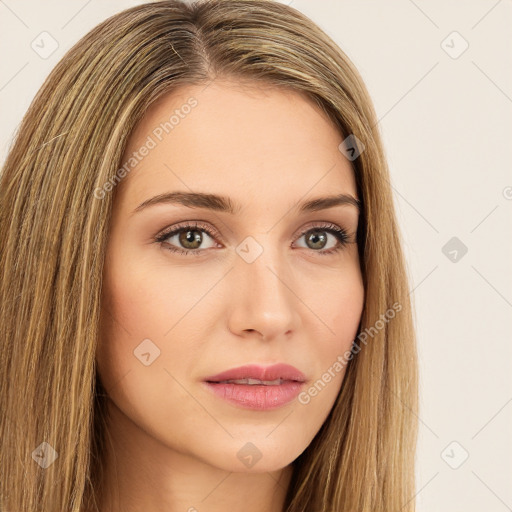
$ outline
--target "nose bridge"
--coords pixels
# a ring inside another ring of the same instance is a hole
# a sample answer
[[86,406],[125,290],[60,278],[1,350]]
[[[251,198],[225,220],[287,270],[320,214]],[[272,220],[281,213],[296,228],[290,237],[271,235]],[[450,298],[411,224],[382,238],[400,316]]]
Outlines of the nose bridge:
[[293,283],[289,282],[291,278],[286,258],[286,252],[273,241],[271,235],[258,236],[258,241],[254,238],[248,237],[238,246],[234,272],[232,273],[233,285],[234,312],[232,320],[234,329],[239,331],[246,330],[254,330],[258,331],[267,338],[283,335],[290,330],[297,327],[298,316],[297,305],[298,301],[293,292]]

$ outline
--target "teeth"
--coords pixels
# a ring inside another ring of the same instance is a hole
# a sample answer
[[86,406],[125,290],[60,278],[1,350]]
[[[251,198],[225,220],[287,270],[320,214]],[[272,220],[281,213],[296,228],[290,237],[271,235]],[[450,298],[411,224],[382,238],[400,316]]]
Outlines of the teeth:
[[280,378],[272,381],[264,381],[257,379],[249,378],[245,378],[247,379],[241,379],[222,381],[219,383],[245,384],[243,385],[279,385],[284,381]]

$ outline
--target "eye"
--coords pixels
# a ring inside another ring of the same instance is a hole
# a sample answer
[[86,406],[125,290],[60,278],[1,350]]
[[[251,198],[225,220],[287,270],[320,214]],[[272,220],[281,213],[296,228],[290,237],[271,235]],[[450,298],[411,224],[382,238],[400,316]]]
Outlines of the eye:
[[[303,237],[305,237],[306,248],[309,248],[321,255],[328,255],[341,250],[348,244],[350,243],[350,238],[348,234],[345,230],[334,224],[329,223],[323,225],[311,227],[301,233],[299,240]],[[329,244],[329,238],[328,234],[334,239],[327,249],[324,248]]]
[[[157,236],[154,241],[161,243],[168,250],[181,254],[191,254],[198,255],[202,254],[203,250],[216,246],[216,243],[211,243],[209,247],[200,247],[204,240],[206,235],[213,240],[215,234],[207,227],[197,222],[174,227]],[[172,239],[175,239],[173,244]]]

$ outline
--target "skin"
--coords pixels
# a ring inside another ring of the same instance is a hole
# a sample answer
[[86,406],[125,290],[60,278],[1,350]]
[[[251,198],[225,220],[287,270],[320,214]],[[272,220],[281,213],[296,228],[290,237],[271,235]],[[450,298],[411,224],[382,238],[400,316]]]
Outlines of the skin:
[[[217,79],[208,86],[187,86],[166,95],[153,104],[129,138],[125,159],[142,146],[154,129],[192,96],[199,102],[117,186],[105,265],[100,343],[97,352],[98,372],[110,399],[109,447],[106,455],[105,493],[101,502],[101,511],[210,511],[281,512],[292,473],[292,462],[307,448],[331,410],[341,386],[344,370],[337,374],[307,405],[296,400],[274,410],[254,411],[234,406],[204,389],[203,378],[249,363],[268,365],[278,362],[292,364],[307,376],[306,390],[350,347],[357,333],[364,302],[364,290],[355,235],[359,216],[356,206],[343,205],[301,215],[292,208],[305,200],[344,192],[357,198],[356,182],[349,162],[337,148],[344,138],[319,108],[297,92]],[[145,200],[169,191],[217,193],[228,196],[242,207],[238,215],[169,203],[154,205],[132,213]],[[203,242],[184,246],[178,234],[159,244],[154,238],[165,229],[187,221],[200,221],[213,231],[213,237],[199,230]],[[147,367],[133,353],[145,338],[159,348],[161,354]],[[264,250],[251,264],[241,257],[236,247],[251,236]],[[320,253],[340,244],[334,235],[321,229],[323,223],[333,223],[349,233],[349,243],[330,255]],[[236,454],[249,442],[256,446],[262,457],[249,468]],[[324,245],[301,232],[318,226],[326,238]],[[168,246],[195,250],[200,256],[172,253]]]

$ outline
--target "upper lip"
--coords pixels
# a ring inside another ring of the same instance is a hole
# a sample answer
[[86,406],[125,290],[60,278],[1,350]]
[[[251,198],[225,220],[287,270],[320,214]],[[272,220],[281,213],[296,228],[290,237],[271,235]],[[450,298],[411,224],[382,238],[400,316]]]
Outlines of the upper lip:
[[205,381],[210,382],[217,382],[229,380],[234,380],[251,378],[266,381],[272,381],[278,379],[290,381],[305,382],[306,376],[296,368],[287,364],[280,363],[268,366],[261,366],[254,364],[246,365],[228,370],[206,378]]

